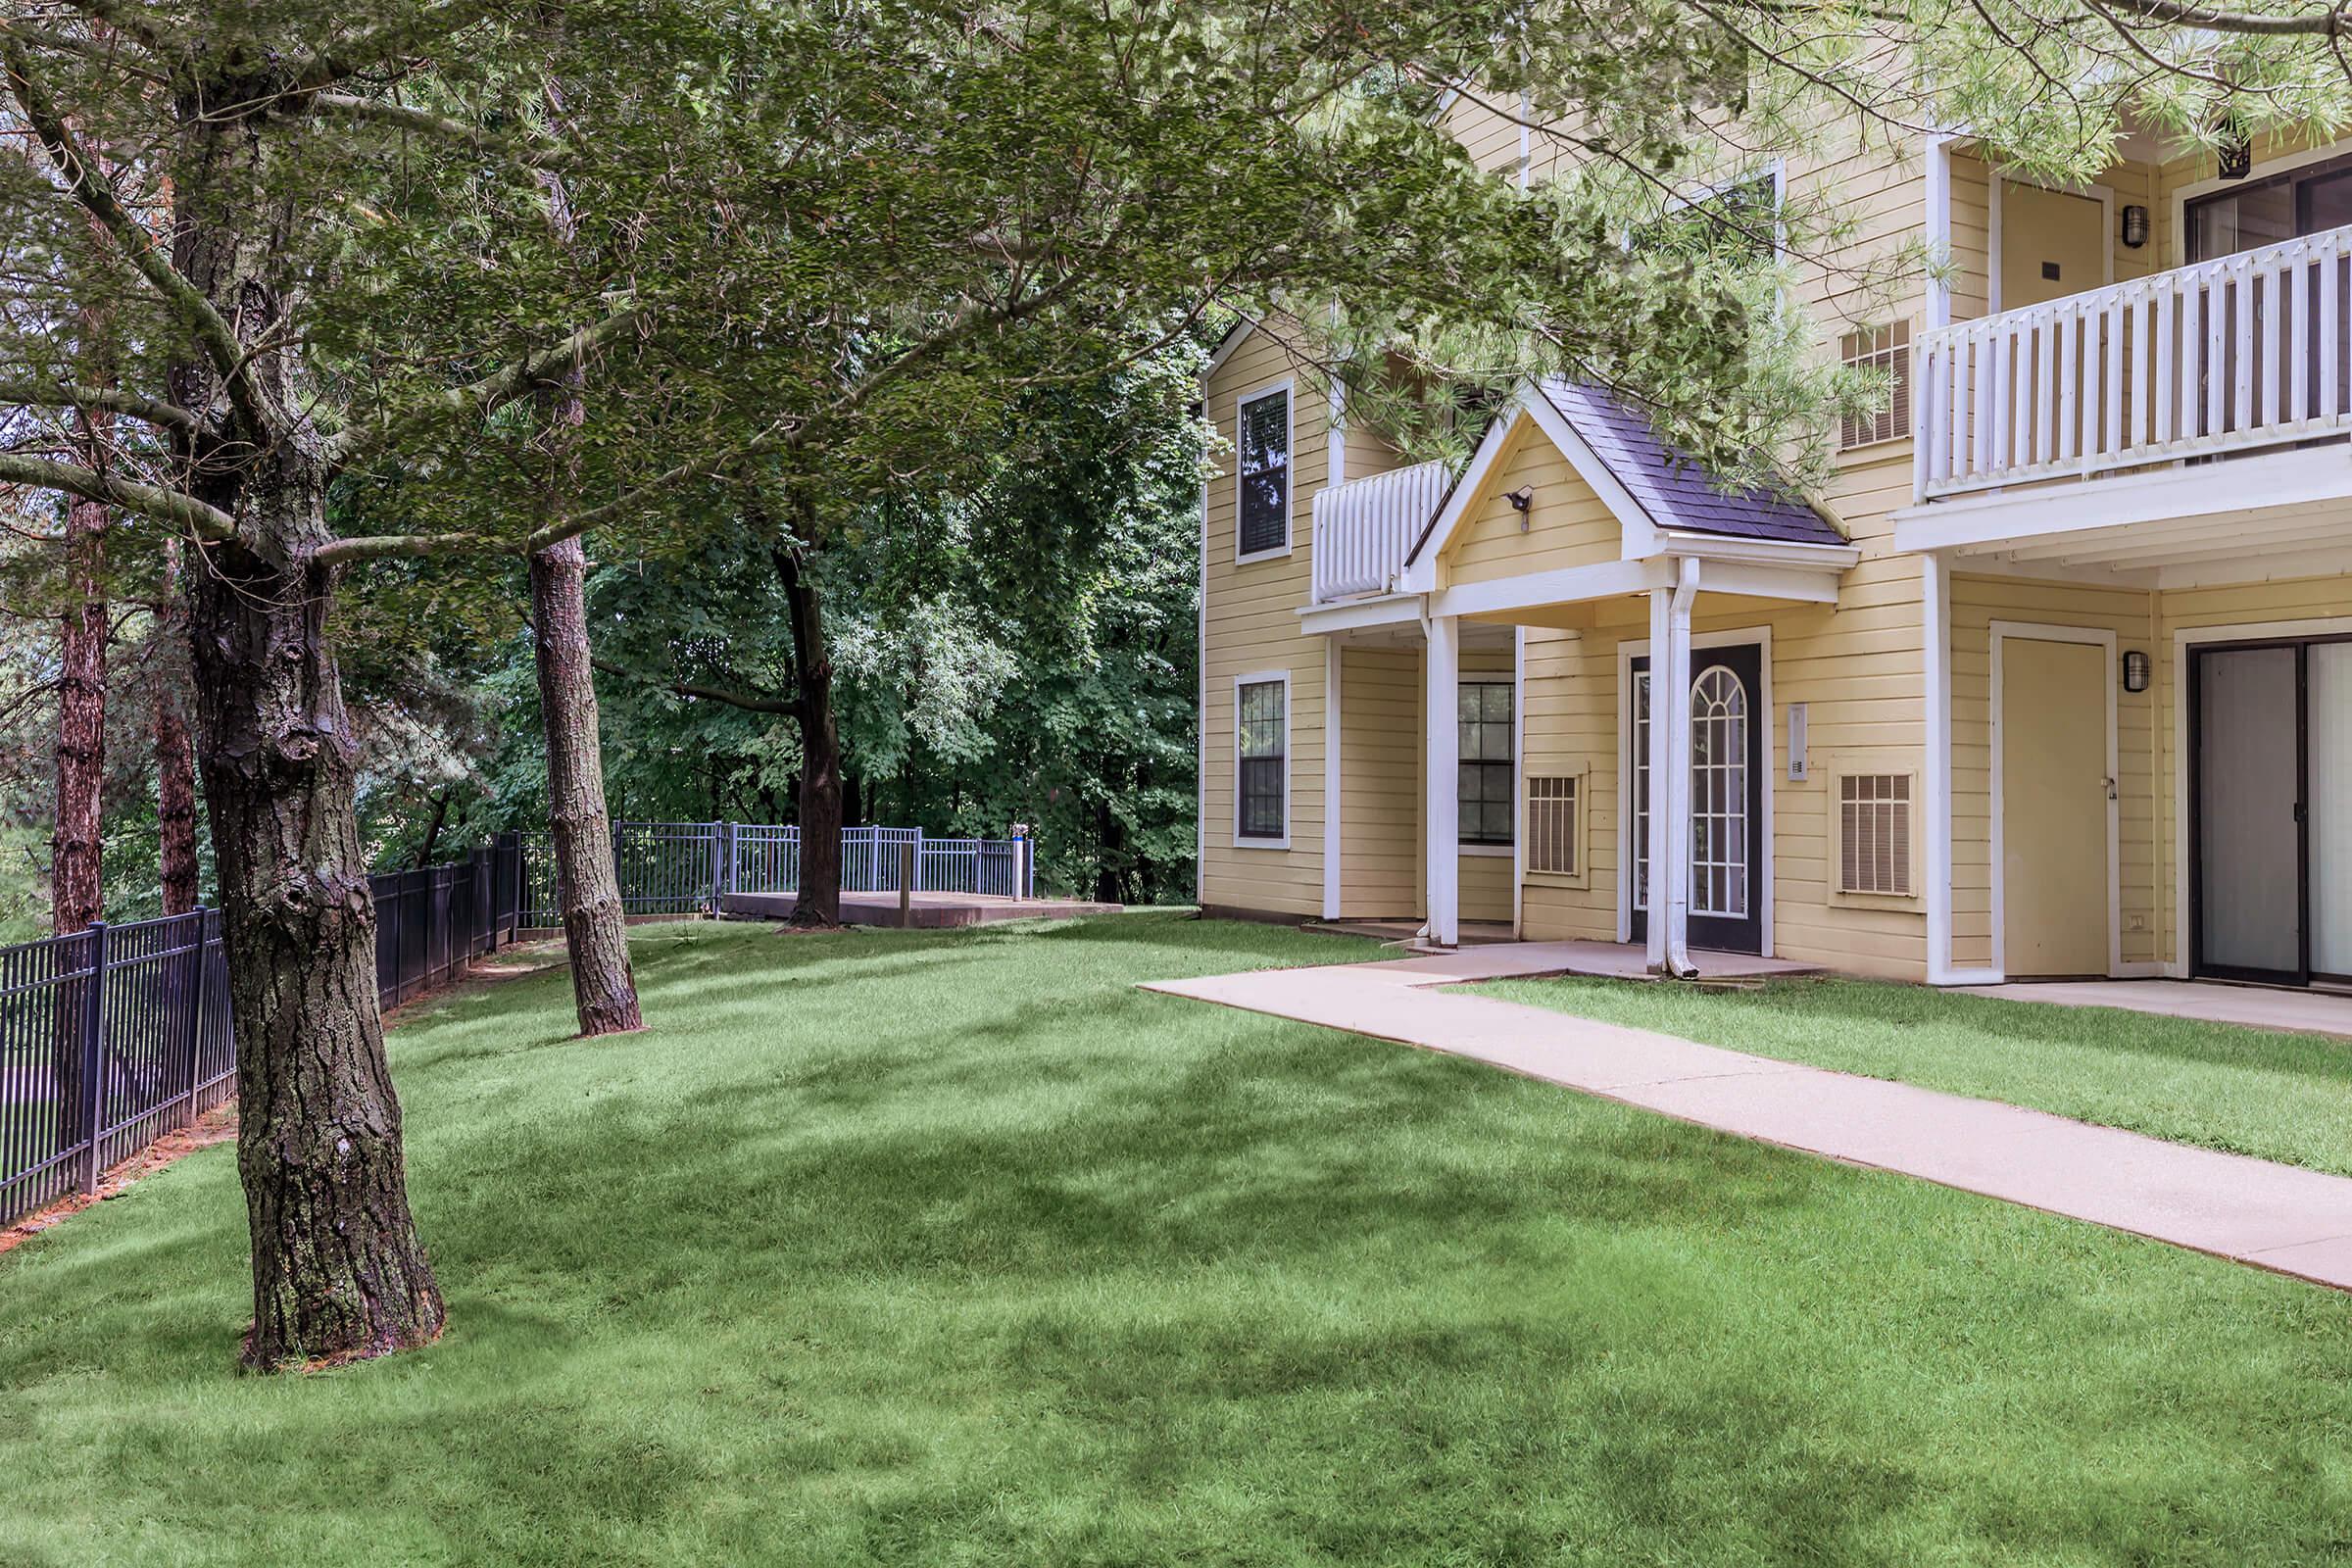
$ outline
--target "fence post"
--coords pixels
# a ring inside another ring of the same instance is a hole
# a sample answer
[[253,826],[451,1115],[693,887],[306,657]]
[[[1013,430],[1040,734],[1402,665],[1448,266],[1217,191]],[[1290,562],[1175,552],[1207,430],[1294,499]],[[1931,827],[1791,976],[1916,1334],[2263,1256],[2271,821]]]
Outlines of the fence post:
[[913,854],[914,887],[916,891],[922,891],[922,862],[924,836],[922,829],[918,826],[913,829]]
[[179,1122],[182,1127],[192,1125],[197,1117],[197,1087],[201,1071],[200,1058],[205,1004],[209,915],[200,903],[190,912],[195,934],[192,954],[193,977],[186,989],[188,1018],[184,1046],[186,1067],[184,1077],[185,1108]]
[[99,1183],[104,1088],[102,1075],[104,1048],[103,1016],[107,953],[107,926],[103,920],[91,923],[85,934],[88,969],[81,1025],[82,1091],[81,1127],[87,1140],[80,1158],[81,1189],[84,1195],[95,1195]]
[[721,858],[726,839],[724,822],[711,821],[707,828],[710,850],[710,873],[708,908],[710,917],[716,918],[719,911],[719,902],[725,886]]
[[899,910],[899,924],[903,929],[911,925],[911,893],[917,874],[915,868],[918,862],[916,845],[912,842],[903,841],[900,845],[898,875]]

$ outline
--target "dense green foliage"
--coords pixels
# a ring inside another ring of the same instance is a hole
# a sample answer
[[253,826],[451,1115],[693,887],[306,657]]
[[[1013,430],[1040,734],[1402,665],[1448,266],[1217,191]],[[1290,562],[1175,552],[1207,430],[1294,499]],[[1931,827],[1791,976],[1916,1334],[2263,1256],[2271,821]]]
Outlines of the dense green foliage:
[[[1186,902],[1192,889],[1200,433],[1191,411],[1200,351],[1187,343],[1094,383],[1035,398],[1010,444],[952,491],[909,489],[851,513],[812,570],[827,603],[854,820],[919,826],[935,834],[1004,835],[1016,821],[1035,830],[1043,885],[1122,902]],[[763,544],[739,515],[718,514],[677,549],[615,559],[602,549],[590,588],[610,803],[621,819],[795,822],[801,738],[790,715],[683,694],[681,686],[776,705],[791,692],[793,656],[782,598]],[[429,566],[386,576],[391,591],[359,610],[372,624],[438,626],[424,656],[352,670],[372,713],[411,719],[382,743],[361,806],[381,865],[413,863],[439,814],[436,855],[546,820],[537,691],[515,605],[520,589]]]
[[2305,1565],[2340,1554],[2352,1389],[2352,1302],[2336,1293],[1990,1200],[1739,1142],[1456,1059],[1133,990],[1135,980],[1377,954],[1331,938],[1218,923],[1130,917],[1043,929],[774,938],[761,928],[652,928],[635,945],[652,1032],[626,1043],[574,1042],[561,974],[501,983],[432,1004],[390,1042],[410,1120],[415,1200],[451,1294],[451,1332],[429,1350],[296,1382],[225,1377],[244,1311],[243,1211],[228,1149],[205,1151],[0,1259],[0,1552],[19,1564],[376,1562],[911,1564],[1812,1563]]

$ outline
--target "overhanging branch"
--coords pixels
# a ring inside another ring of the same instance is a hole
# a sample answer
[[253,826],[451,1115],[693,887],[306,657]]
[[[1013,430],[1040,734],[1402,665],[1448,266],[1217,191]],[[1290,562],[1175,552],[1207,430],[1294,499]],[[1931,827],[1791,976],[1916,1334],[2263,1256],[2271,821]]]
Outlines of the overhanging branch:
[[198,432],[201,422],[193,413],[172,404],[114,388],[57,383],[0,381],[0,406],[108,412],[122,415],[165,428],[192,435]]
[[477,381],[445,390],[399,412],[383,411],[354,422],[325,444],[324,455],[331,464],[345,464],[445,422],[483,417],[540,386],[551,383],[598,348],[635,326],[642,315],[632,306],[568,335],[562,342],[523,358]]
[[104,172],[83,154],[58,109],[32,75],[20,41],[0,31],[0,67],[4,67],[11,91],[74,199],[105,229],[134,268],[166,300],[186,316],[220,376],[230,403],[255,440],[266,438],[271,429],[244,368],[241,350],[232,328],[196,286],[174,269],[141,224],[125,211]]
[[232,515],[200,500],[177,491],[57,461],[17,454],[0,454],[0,483],[67,492],[172,524],[206,542],[233,538],[237,527]]
[[712,702],[747,711],[794,717],[800,710],[793,701],[736,692],[690,682],[652,675],[592,654],[591,664],[598,670],[689,699]]
[[502,156],[528,170],[559,171],[573,166],[578,160],[577,149],[564,144],[499,134],[462,121],[410,106],[341,93],[320,92],[310,96],[309,106],[315,112],[338,118],[384,124],[481,153]]

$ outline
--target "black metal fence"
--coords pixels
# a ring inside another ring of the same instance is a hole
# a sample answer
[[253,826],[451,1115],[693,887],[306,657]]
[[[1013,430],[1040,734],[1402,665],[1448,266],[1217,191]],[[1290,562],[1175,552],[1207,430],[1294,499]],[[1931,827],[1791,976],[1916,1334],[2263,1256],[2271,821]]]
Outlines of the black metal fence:
[[521,834],[506,833],[461,861],[414,870],[376,874],[368,880],[376,913],[376,971],[379,1001],[387,1008],[456,976],[470,960],[512,943],[522,926],[526,858]]
[[[235,1057],[220,914],[200,910],[0,949],[0,1226],[75,1191],[94,1192],[101,1172],[227,1099],[234,1091]],[[376,966],[379,1001],[388,1007],[460,973],[468,960],[512,942],[518,927],[521,848],[512,833],[459,862],[369,878],[377,924]]]
[[0,1224],[76,1191],[95,1191],[98,1173],[229,1097],[235,1066],[219,915],[204,909],[112,928],[101,923],[74,935],[0,949]]
[[[714,822],[618,822],[614,824],[615,870],[624,911],[631,917],[711,913],[726,893],[772,893],[797,891],[800,865],[799,826]],[[897,892],[903,866],[912,872],[911,890],[1026,898],[1036,894],[1033,843],[1023,835],[1000,839],[927,835],[922,829],[853,825],[842,830],[842,888],[844,892]],[[523,889],[520,922],[530,929],[554,929],[561,925],[561,900],[551,834],[520,834]]]

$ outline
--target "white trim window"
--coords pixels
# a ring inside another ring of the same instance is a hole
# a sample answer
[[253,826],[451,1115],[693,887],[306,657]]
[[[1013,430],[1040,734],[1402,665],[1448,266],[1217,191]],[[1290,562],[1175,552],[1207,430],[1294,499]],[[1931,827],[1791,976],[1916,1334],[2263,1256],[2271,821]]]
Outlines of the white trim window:
[[1886,400],[1868,415],[1840,414],[1839,451],[1848,451],[1908,438],[1911,433],[1911,351],[1908,320],[1898,320],[1886,323],[1861,326],[1840,336],[1840,364],[1847,369],[1885,374],[1887,385]]
[[1238,846],[1286,849],[1289,839],[1289,677],[1286,670],[1244,675],[1236,680],[1235,841]]
[[1291,549],[1291,516],[1293,441],[1291,385],[1288,381],[1238,400],[1236,421],[1236,563],[1287,555]]
[[1458,800],[1459,843],[1465,847],[1510,847],[1513,842],[1514,791],[1514,683],[1507,679],[1462,679],[1458,689]]

